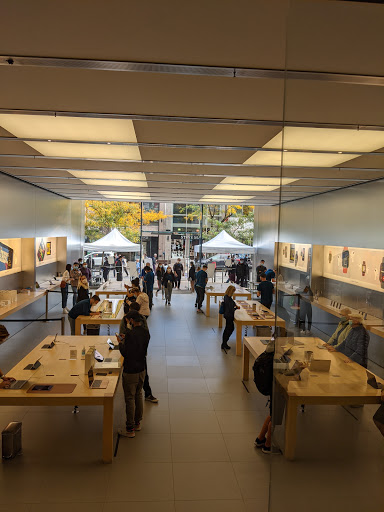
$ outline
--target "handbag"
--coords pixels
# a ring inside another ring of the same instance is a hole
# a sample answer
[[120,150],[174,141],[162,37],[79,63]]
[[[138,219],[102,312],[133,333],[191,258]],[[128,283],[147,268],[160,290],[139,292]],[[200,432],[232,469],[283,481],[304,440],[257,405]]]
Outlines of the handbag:
[[64,289],[67,285],[67,282],[65,281],[61,281],[60,284],[60,288]]
[[224,301],[222,301],[219,309],[219,314],[223,315],[225,312],[225,308]]

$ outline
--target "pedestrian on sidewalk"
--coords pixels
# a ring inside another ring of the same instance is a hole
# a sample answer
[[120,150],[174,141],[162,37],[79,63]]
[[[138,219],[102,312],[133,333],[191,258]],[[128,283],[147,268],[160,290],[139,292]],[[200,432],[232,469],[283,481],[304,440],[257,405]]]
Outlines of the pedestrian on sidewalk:
[[191,286],[191,293],[193,293],[195,289],[194,284],[195,286],[196,273],[196,269],[193,261],[190,262],[189,276],[188,276]]

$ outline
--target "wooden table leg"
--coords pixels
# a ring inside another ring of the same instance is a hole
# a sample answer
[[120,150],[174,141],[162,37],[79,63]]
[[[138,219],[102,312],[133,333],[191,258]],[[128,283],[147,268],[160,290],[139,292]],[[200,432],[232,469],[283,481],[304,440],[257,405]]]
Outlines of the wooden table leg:
[[249,356],[250,352],[247,346],[244,344],[243,350],[242,369],[242,380],[245,381],[249,380]]
[[75,335],[81,335],[81,322],[76,319],[75,322]]
[[210,302],[211,296],[207,294],[206,297],[206,313],[205,313],[208,318],[210,315]]
[[102,459],[104,463],[112,463],[113,459],[113,395],[107,396],[104,400],[103,423],[103,442]]
[[235,321],[236,335],[236,354],[237,356],[241,356],[242,352],[242,324]]
[[286,405],[285,428],[285,442],[284,453],[285,457],[289,460],[293,460],[295,455],[296,437],[297,410],[297,404],[295,399],[288,398]]

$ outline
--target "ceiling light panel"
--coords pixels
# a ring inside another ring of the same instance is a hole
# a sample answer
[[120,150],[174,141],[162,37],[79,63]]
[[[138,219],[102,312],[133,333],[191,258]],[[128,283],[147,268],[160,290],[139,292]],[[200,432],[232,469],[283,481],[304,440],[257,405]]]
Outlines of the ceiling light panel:
[[145,173],[137,172],[108,171],[82,171],[68,170],[72,175],[80,179],[112,179],[117,180],[140,181],[146,181],[146,177]]
[[[353,159],[361,155],[348,153],[350,151],[365,153],[375,151],[384,147],[384,132],[371,130],[353,130],[337,129],[315,128],[285,127],[282,131],[265,144],[262,148],[281,150],[285,151],[258,151],[243,163],[249,165],[259,165],[323,167],[332,167]],[[311,151],[328,151],[334,153],[315,153]],[[300,153],[291,153],[291,151],[299,149]]]
[[240,196],[234,197],[236,196],[215,195],[205,195],[199,200],[202,201],[206,201],[231,203],[231,204],[248,200],[252,200],[253,196]]
[[105,142],[105,145],[57,143],[53,142],[25,142],[45,156],[59,157],[98,158],[134,160],[142,160],[138,146],[118,146],[108,145],[108,142],[125,142],[138,143],[132,120],[71,117],[64,117],[0,114],[0,126],[19,138],[39,138],[49,140],[66,140],[98,142]]
[[97,179],[82,179],[81,181],[87,185],[98,186],[105,186],[128,187],[137,187],[144,188],[148,187],[147,181],[129,181],[119,180]]
[[242,191],[260,191],[269,192],[275,190],[279,188],[279,186],[274,186],[262,185],[258,186],[254,185],[245,185],[223,184],[219,184],[214,187],[213,190],[218,190],[235,191],[233,190]]
[[250,185],[248,186],[257,185],[255,186],[264,185],[273,185],[280,186],[280,184],[285,185],[297,180],[294,179],[286,178],[275,177],[277,178],[269,178],[253,177],[249,176],[245,177],[233,176],[231,177],[227,177],[222,180],[220,184],[231,184]]

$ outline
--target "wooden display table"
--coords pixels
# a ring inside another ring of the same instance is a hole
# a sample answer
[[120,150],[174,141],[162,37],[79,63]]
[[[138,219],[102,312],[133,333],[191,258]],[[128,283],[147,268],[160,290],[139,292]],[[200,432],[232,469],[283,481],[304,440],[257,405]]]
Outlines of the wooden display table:
[[[227,289],[230,285],[235,286],[236,290],[234,293],[233,297],[245,297],[251,300],[251,293],[246,289],[236,284],[229,283],[225,283],[219,284],[213,283],[215,284],[207,285],[206,289],[206,310],[205,314],[208,318],[210,315],[210,303],[211,297],[218,297],[224,297],[225,293]],[[207,289],[208,288],[213,288],[211,289]]]
[[[101,314],[98,316],[77,316],[75,323],[75,334],[80,336],[81,332],[81,325],[90,325],[88,324],[99,325],[103,324],[110,325],[114,324],[119,325],[124,315],[124,308],[122,299],[107,299],[101,302],[97,310]],[[106,308],[108,303],[112,303],[112,311],[107,313]]]
[[[106,377],[98,377],[94,371],[95,378],[108,379],[108,385],[107,389],[89,389],[88,376],[84,374],[85,368],[85,361],[81,359],[81,352],[84,345],[86,349],[93,345],[105,357],[110,357],[122,362],[122,358],[118,351],[110,351],[107,342],[108,336],[90,336],[86,337],[66,336],[58,336],[54,347],[48,350],[40,348],[45,344],[49,344],[55,336],[49,336],[7,373],[18,380],[30,379],[25,389],[19,390],[10,390],[0,389],[0,406],[53,406],[98,405],[103,406],[103,426],[102,459],[104,463],[111,463],[113,459],[113,413],[114,399],[120,375],[121,369],[114,370]],[[48,384],[77,385],[71,393],[54,394],[50,391],[28,393],[28,389],[34,384]],[[24,370],[25,366],[36,361],[39,357],[41,365],[37,370]],[[68,359],[71,346],[77,347],[77,360]]]
[[[285,322],[282,318],[274,316],[276,315],[264,306],[258,301],[247,300],[245,301],[235,301],[241,308],[235,312],[235,317],[234,321],[236,333],[236,355],[241,356],[242,352],[242,330],[243,326],[254,326],[258,327],[265,326],[274,326],[279,327],[285,330]],[[258,319],[251,315],[254,313],[258,314]],[[254,304],[256,305],[256,311],[254,312],[252,308]],[[219,327],[221,320],[219,317]],[[247,309],[250,305],[251,308]]]
[[[293,460],[295,455],[297,409],[301,404],[322,405],[348,405],[381,404],[381,390],[375,389],[367,384],[367,377],[365,368],[351,361],[345,356],[338,352],[329,352],[317,346],[325,344],[320,338],[297,337],[295,341],[304,344],[291,347],[293,353],[289,355],[292,365],[295,360],[304,361],[304,350],[312,350],[314,359],[331,359],[330,372],[314,372],[306,369],[301,373],[302,381],[294,380],[276,372],[275,377],[278,389],[282,392],[286,400],[285,429],[285,443],[284,454],[287,459]],[[249,369],[249,352],[256,357],[265,350],[265,346],[261,342],[261,338],[254,338],[244,337],[243,379],[247,380]],[[376,377],[377,381],[384,384],[382,379]]]
[[11,304],[6,306],[0,307],[0,320],[5,318],[29,305],[33,303],[41,298],[45,296],[46,298],[46,310],[45,314],[47,319],[48,311],[48,297],[49,291],[52,291],[60,287],[60,281],[58,281],[52,285],[48,284],[43,287],[39,288],[35,291],[30,291],[30,294],[24,293],[17,293],[17,301]]
[[127,291],[124,285],[125,284],[131,284],[130,282],[118,281],[107,281],[107,282],[100,286],[95,292],[96,295],[106,295],[107,299],[111,295],[126,295]]

